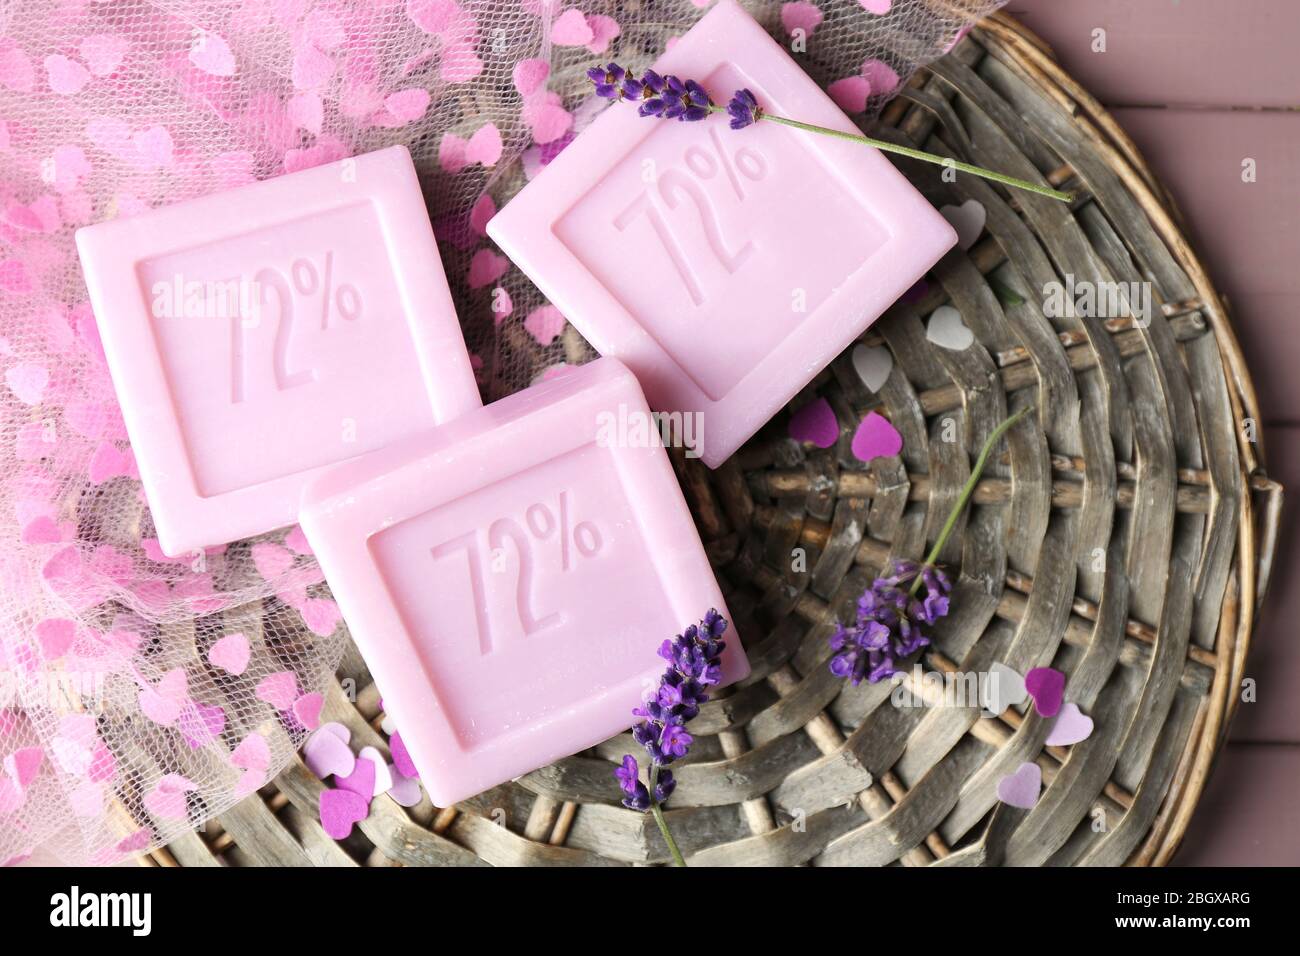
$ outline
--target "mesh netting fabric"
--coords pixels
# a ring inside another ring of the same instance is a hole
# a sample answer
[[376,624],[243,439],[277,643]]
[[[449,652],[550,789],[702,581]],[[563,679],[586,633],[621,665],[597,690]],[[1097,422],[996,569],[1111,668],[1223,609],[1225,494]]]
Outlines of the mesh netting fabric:
[[[590,96],[584,70],[609,57],[642,69],[706,12],[710,0],[577,0],[271,0],[144,2],[140,0],[13,2],[0,5],[0,434],[0,864],[22,860],[38,846],[67,863],[108,863],[172,840],[268,782],[301,743],[346,640],[346,631],[301,532],[292,528],[173,560],[159,551],[89,305],[73,242],[75,228],[402,142],[414,157],[485,401],[522,388],[554,365],[587,360],[591,349],[484,238],[485,220],[592,120],[603,102]],[[950,48],[964,28],[1002,0],[832,0],[780,3],[745,4],[847,111],[866,122],[915,69]]]

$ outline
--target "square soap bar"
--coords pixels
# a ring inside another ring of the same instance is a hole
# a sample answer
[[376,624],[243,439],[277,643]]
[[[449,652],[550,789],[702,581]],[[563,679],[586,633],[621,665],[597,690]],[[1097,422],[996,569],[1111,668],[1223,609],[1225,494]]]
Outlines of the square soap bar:
[[[953,229],[876,149],[765,122],[734,132],[723,112],[694,123],[638,117],[636,103],[612,104],[489,223],[488,233],[600,353],[622,359],[638,377],[655,410],[697,414],[701,457],[712,468],[723,462],[957,242]],[[782,48],[732,0],[723,0],[653,65],[658,72],[701,81],[715,102],[724,105],[738,88],[749,88],[768,112],[852,133],[859,130]]]
[[[434,804],[446,806],[629,729],[645,688],[655,685],[665,666],[658,646],[712,609],[728,612],[661,441],[649,439],[650,413],[634,376],[617,360],[598,359],[397,445],[339,467],[313,484],[305,496],[300,521]],[[722,682],[731,683],[749,672],[737,635],[728,630]]]
[[481,404],[413,164],[405,148],[398,146],[79,230],[76,238],[99,330],[162,550],[171,555],[254,535],[294,522],[301,490],[315,472],[436,424]]

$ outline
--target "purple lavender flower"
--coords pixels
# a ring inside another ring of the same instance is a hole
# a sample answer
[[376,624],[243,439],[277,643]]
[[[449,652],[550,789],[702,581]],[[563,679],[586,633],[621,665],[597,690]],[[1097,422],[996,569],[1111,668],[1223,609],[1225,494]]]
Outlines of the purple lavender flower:
[[611,62],[602,67],[593,67],[587,71],[587,75],[594,85],[597,96],[614,100],[638,100],[642,94],[642,81],[627,73],[617,62]]
[[[726,645],[721,639],[729,624],[715,609],[710,609],[697,625],[691,625],[673,639],[664,641],[657,652],[668,663],[658,686],[632,713],[642,720],[632,729],[633,738],[646,752],[650,760],[653,794],[637,779],[638,764],[630,754],[614,772],[625,795],[623,803],[631,809],[647,810],[662,802],[673,792],[675,782],[666,765],[687,755],[694,738],[685,728],[686,723],[698,715],[701,705],[710,699],[706,689],[721,683],[721,657]],[[668,78],[664,78],[664,89],[668,88]]]
[[630,755],[625,755],[622,765],[615,769],[614,773],[625,795],[622,801],[623,805],[631,809],[642,811],[649,809],[650,803],[650,797],[648,789],[639,779],[639,767],[635,758]]
[[[943,572],[931,566],[919,568],[914,562],[896,562],[889,573],[876,578],[858,600],[856,619],[851,626],[838,625],[829,642],[834,653],[829,668],[835,676],[846,678],[856,687],[864,678],[874,684],[899,672],[898,662],[931,643],[921,625],[931,625],[949,613],[951,582]],[[925,595],[917,593],[923,583]]]
[[762,110],[752,92],[747,88],[736,91],[726,109],[731,118],[730,127],[735,130],[742,129],[756,123],[762,116]]

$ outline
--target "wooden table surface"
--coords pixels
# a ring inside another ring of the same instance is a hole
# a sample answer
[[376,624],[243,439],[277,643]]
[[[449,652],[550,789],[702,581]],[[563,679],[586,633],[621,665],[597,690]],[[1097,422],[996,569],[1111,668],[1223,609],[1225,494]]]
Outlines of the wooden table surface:
[[[1295,0],[1009,0],[1006,9],[1047,41],[1067,70],[1112,110],[1174,196],[1218,288],[1226,295],[1260,398],[1269,473],[1285,485],[1291,498],[1300,493],[1300,308],[1300,33],[1300,3]],[[1300,721],[1300,643],[1293,625],[1300,613],[1300,547],[1295,536],[1296,508],[1285,508],[1277,564],[1246,672],[1257,682],[1257,701],[1241,705],[1223,752],[1175,862],[1184,865],[1300,865]],[[1242,162],[1255,159],[1256,182],[1242,182]]]

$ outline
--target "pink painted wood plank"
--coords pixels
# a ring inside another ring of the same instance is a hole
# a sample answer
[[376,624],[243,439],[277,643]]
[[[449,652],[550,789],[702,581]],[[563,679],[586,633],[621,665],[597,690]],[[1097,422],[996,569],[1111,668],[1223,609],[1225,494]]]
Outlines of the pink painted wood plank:
[[1300,801],[1295,800],[1295,787],[1300,778],[1300,746],[1229,744],[1219,759],[1173,863],[1182,866],[1300,866]]
[[[1293,106],[1300,102],[1300,72],[1295,69],[1296,49],[1300,42],[1300,3],[1288,0],[1012,0],[1005,9],[1045,39],[1065,67],[1105,104],[1112,105]],[[1093,52],[1094,29],[1106,30],[1106,53]]]
[[[1262,416],[1269,422],[1300,422],[1300,334],[1300,262],[1300,113],[1126,108],[1114,112],[1119,123],[1128,131],[1155,171],[1172,192],[1187,221],[1191,240],[1205,261],[1219,290],[1228,296],[1238,334],[1260,394]],[[1244,158],[1255,159],[1256,182],[1242,182]]]

